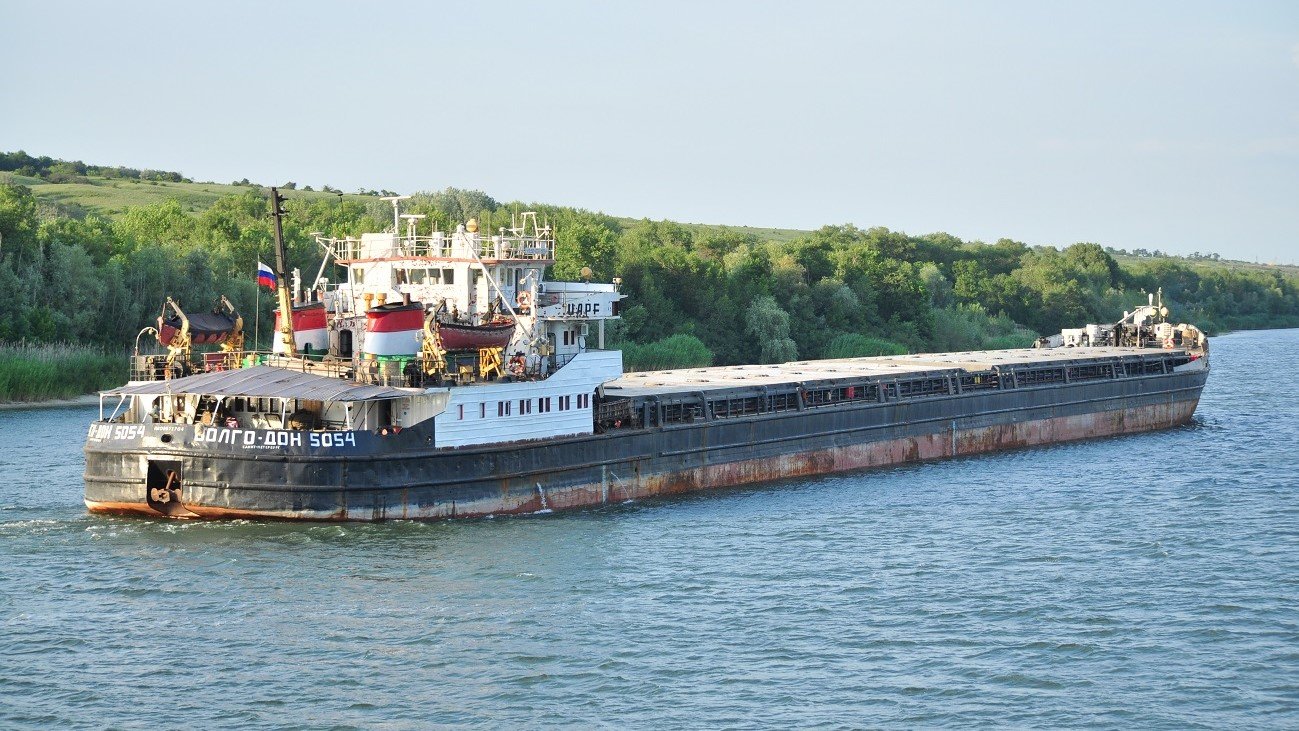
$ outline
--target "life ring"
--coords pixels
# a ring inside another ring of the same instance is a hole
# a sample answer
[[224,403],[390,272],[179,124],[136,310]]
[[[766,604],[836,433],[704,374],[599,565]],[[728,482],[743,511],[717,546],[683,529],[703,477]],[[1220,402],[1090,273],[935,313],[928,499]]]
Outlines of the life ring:
[[524,290],[517,292],[516,299],[516,303],[519,308],[524,309],[530,308],[532,301],[532,297],[531,292]]
[[1170,337],[1163,340],[1163,349],[1170,349],[1174,348],[1174,340]]

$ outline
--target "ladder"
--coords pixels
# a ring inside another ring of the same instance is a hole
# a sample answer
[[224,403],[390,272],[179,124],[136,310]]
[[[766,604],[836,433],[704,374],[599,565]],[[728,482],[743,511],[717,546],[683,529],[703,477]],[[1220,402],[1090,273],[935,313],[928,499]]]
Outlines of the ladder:
[[421,352],[421,365],[425,374],[434,376],[446,374],[447,365],[443,343],[440,334],[440,325],[436,318],[436,312],[426,318],[424,328],[425,332]]

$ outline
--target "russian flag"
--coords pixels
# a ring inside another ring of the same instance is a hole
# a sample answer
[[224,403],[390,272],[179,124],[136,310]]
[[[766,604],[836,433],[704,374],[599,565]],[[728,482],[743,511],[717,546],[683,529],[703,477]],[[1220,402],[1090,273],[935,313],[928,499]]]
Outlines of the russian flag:
[[273,290],[276,288],[278,281],[275,274],[268,265],[259,261],[258,264],[257,281],[259,286],[264,286]]

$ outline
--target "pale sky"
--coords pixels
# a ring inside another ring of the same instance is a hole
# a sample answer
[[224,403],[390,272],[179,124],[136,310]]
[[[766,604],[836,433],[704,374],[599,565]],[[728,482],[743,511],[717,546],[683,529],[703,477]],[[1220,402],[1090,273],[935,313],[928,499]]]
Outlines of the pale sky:
[[1299,262],[1299,2],[935,2],[643,3],[71,2],[0,0],[0,149],[98,163],[176,170],[194,179],[383,188],[404,192],[455,187],[482,189],[499,200],[544,201],[639,218],[806,229],[842,222],[992,241],[1004,236],[1034,244],[1096,243],[1180,252],[1211,251],[1248,260]]

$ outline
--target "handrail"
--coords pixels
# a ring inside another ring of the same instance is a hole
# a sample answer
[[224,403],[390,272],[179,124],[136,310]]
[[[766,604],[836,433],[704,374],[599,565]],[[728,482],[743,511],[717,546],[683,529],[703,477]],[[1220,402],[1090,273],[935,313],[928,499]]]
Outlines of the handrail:
[[373,251],[367,251],[363,240],[358,238],[321,238],[319,241],[338,262],[379,259],[474,259],[532,261],[552,261],[555,255],[555,242],[553,238],[541,237],[496,235],[488,237],[435,235],[419,237],[396,237],[390,240],[392,245],[380,245]]
[[320,360],[303,357],[290,358],[272,351],[260,350],[241,350],[229,352],[219,351],[201,353],[199,361],[168,362],[168,355],[137,355],[132,357],[130,381],[155,381],[168,380],[198,373],[244,368],[267,364],[300,372],[342,378],[350,377],[354,369],[352,361],[326,357]]

